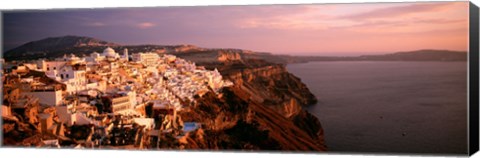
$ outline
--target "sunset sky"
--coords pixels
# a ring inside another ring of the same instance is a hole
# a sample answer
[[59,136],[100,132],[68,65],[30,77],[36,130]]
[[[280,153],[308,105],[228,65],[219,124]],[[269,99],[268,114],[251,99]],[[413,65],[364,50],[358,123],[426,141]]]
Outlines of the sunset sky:
[[98,9],[58,10],[40,11],[12,11],[3,14],[4,51],[10,49],[30,41],[51,37],[69,35],[87,36],[122,44],[190,44],[208,48],[236,48],[280,54],[305,55],[351,55],[378,54],[423,49],[442,49],[466,51],[468,44],[468,2],[424,2],[420,3],[380,3],[348,4],[292,5],[227,6],[134,8]]

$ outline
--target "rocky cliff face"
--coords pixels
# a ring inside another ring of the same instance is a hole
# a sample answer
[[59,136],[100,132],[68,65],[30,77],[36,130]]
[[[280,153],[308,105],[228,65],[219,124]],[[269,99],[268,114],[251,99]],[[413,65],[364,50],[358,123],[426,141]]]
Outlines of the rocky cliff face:
[[217,60],[221,62],[236,61],[242,60],[241,59],[240,54],[238,53],[232,53],[220,52],[218,55]]
[[248,97],[243,90],[236,87],[224,89],[223,96],[219,97],[212,93],[206,95],[198,100],[197,104],[188,111],[183,111],[178,115],[181,115],[184,121],[193,121],[202,123],[203,127],[199,130],[190,134],[187,139],[188,144],[184,148],[192,149],[251,150],[276,150],[299,151],[325,151],[326,147],[323,143],[323,135],[320,124],[314,124],[319,122],[315,122],[311,118],[300,115],[296,116],[295,120],[287,118],[271,108],[249,101]]
[[234,61],[207,63],[197,63],[209,69],[217,68],[224,77],[234,82],[234,86],[224,89],[223,95],[219,97],[212,94],[200,98],[197,105],[189,111],[180,114],[185,121],[203,122],[205,128],[190,135],[188,139],[189,145],[185,148],[196,149],[240,149],[263,150],[284,150],[307,151],[324,151],[327,149],[324,143],[323,130],[319,120],[301,107],[314,104],[318,101],[301,80],[288,72],[284,66],[257,60],[242,59]]
[[285,117],[290,118],[298,114],[302,110],[302,106],[314,105],[317,101],[316,97],[311,93],[304,83],[297,77],[288,72],[284,65],[270,64],[268,65],[262,65],[257,67],[243,68],[235,70],[234,66],[229,66],[221,67],[219,70],[224,76],[234,82],[235,86],[245,91],[251,101],[255,102],[258,104],[267,106],[282,114]]

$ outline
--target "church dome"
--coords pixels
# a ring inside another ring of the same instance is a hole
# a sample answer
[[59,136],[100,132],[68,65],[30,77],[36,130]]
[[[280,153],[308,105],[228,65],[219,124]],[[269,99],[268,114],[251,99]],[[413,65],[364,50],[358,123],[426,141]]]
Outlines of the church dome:
[[104,50],[102,55],[106,57],[108,57],[115,58],[117,55],[114,49],[113,49],[109,47]]

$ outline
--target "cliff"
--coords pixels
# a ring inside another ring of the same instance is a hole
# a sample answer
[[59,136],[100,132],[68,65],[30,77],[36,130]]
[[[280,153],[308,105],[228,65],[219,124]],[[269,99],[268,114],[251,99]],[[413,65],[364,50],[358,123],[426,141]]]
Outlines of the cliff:
[[301,110],[301,106],[315,104],[317,101],[315,97],[301,80],[287,71],[283,65],[270,65],[261,67],[249,68],[238,70],[233,69],[235,68],[220,68],[219,71],[227,78],[234,82],[236,86],[244,91],[248,94],[249,99],[259,104],[269,106],[289,118],[297,114]]
[[[315,124],[318,126],[305,126],[299,122],[312,122],[308,125],[314,125],[314,119],[301,115],[297,115],[294,120],[286,118],[274,110],[263,105],[257,104],[248,100],[248,96],[244,95],[244,91],[235,87],[224,89],[222,97],[217,97],[214,93],[209,93],[199,99],[196,105],[189,110],[179,113],[184,121],[190,121],[201,122],[204,126],[200,129],[190,134],[187,139],[188,144],[184,147],[187,149],[193,149],[236,150],[240,149],[245,150],[276,150],[299,151],[325,151],[326,147],[323,143],[323,132],[320,124]],[[312,130],[305,130],[305,128],[312,128]],[[307,114],[305,111],[301,114]]]
[[190,56],[185,55],[181,56],[197,63],[197,65],[204,66],[208,69],[216,69],[227,79],[233,82],[236,88],[242,90],[250,101],[269,107],[273,109],[288,118],[298,114],[302,110],[302,106],[307,106],[315,104],[317,101],[316,97],[312,94],[306,85],[297,77],[287,71],[285,65],[270,63],[263,60],[243,58],[239,56],[236,52],[222,52],[217,54],[216,60],[205,60],[201,57],[199,60],[197,52]]
[[[234,86],[224,89],[221,97],[210,94],[198,99],[198,104],[188,111],[180,113],[184,121],[202,122],[205,126],[200,130],[189,135],[187,149],[235,149],[270,150],[315,151],[325,151],[323,130],[319,120],[301,107],[314,104],[318,101],[301,80],[287,71],[284,65],[270,63],[260,60],[239,58],[235,53],[226,54],[221,52],[217,61],[203,62],[194,58],[189,58],[208,69],[217,68],[224,77],[234,82]],[[237,60],[219,60],[233,58]]]

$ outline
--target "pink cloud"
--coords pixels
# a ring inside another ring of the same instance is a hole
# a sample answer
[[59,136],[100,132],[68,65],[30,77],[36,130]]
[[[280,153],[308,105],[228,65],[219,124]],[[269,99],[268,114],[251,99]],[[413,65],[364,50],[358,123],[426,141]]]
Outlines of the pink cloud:
[[[334,9],[334,7],[330,5],[317,5],[305,6],[301,5],[297,6],[287,6],[272,7],[260,8],[261,12],[265,12],[262,16],[258,16],[259,12],[248,12],[241,15],[236,22],[235,26],[237,26],[240,28],[261,28],[266,29],[289,30],[301,30],[305,29],[312,30],[323,30],[328,29],[329,26],[326,24],[324,19],[330,18],[332,17],[324,13],[328,11]],[[292,8],[289,11],[288,8]]]
[[306,30],[304,29],[311,30],[324,30],[328,29],[328,25],[318,23],[318,21],[306,20],[300,19],[292,20],[292,18],[275,18],[274,20],[270,19],[264,19],[258,18],[246,19],[240,22],[238,26],[241,28],[264,28],[269,29],[288,30]]
[[455,19],[435,18],[412,18],[414,19],[402,20],[374,20],[368,21],[354,25],[342,28],[349,28],[358,30],[367,29],[369,28],[374,30],[376,29],[383,28],[388,30],[382,30],[372,31],[372,33],[377,32],[383,32],[385,31],[390,32],[394,29],[397,28],[401,28],[409,26],[416,27],[417,32],[418,31],[423,31],[419,28],[427,25],[427,28],[433,29],[437,28],[441,28],[445,26],[453,27],[466,26],[467,24],[467,20],[465,19]]
[[143,29],[150,28],[155,26],[156,25],[150,22],[145,22],[137,24],[137,27]]
[[[451,9],[451,6],[457,4],[457,3],[453,2],[438,2],[434,3],[418,3],[405,6],[391,7],[387,8],[383,8],[367,12],[349,15],[341,17],[342,18],[354,20],[366,20],[370,19],[387,18],[396,18],[408,15],[415,14],[431,12],[437,12],[441,11],[445,9]],[[463,3],[464,2],[459,2],[459,3]]]
[[90,23],[86,24],[87,26],[96,27],[101,27],[106,26],[106,24],[101,22],[92,22],[94,23]]

